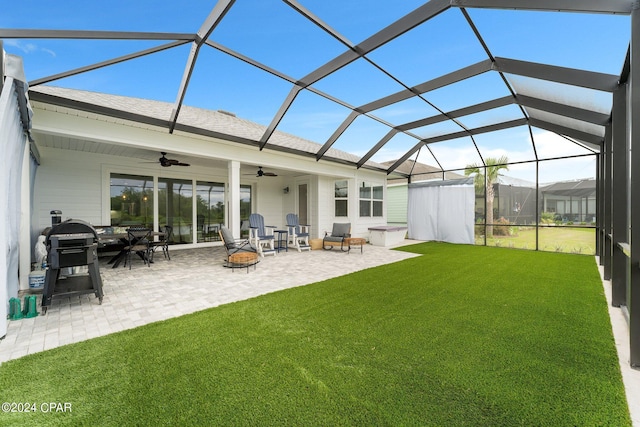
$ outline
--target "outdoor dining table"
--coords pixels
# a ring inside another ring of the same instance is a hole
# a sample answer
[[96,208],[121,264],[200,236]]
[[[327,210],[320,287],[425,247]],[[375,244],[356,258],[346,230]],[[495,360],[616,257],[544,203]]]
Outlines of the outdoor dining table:
[[[114,243],[119,244],[129,245],[128,237],[128,233],[103,233],[98,235],[99,237],[99,243],[103,246],[113,245]],[[127,250],[123,248],[106,263],[108,264],[112,264],[112,268],[117,268],[127,254]],[[158,231],[150,232],[150,236],[164,237],[166,233]],[[140,251],[136,253],[143,259],[146,255]],[[148,233],[140,233],[145,235]]]

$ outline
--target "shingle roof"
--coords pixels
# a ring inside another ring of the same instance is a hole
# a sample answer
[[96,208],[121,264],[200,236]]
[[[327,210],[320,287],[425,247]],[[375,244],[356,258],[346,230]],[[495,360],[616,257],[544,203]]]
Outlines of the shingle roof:
[[[148,124],[157,124],[168,123],[172,112],[173,104],[160,101],[50,86],[40,85],[30,89],[30,97],[42,102],[59,103],[67,106],[72,105],[77,109],[111,115],[125,119],[145,121],[148,117]],[[228,112],[208,110],[184,105],[181,109],[175,129],[201,134],[257,145],[265,132],[266,126],[238,117]],[[301,154],[315,155],[323,145],[280,131],[275,131],[269,140],[269,148],[277,148]],[[356,164],[360,158],[355,155],[339,150],[330,148],[323,159]],[[370,161],[365,164],[374,169],[386,169],[380,164]]]

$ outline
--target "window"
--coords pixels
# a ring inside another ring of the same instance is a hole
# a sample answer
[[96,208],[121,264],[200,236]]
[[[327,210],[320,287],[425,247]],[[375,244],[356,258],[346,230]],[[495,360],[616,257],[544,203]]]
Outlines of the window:
[[334,198],[335,196],[335,217],[348,217],[348,181],[346,180],[335,181]]
[[375,186],[371,183],[363,182],[362,183],[359,189],[359,203],[360,217],[383,217],[383,186]]
[[153,182],[153,178],[146,176],[138,176],[112,173],[110,179],[110,210],[111,226],[142,225],[148,227],[153,227],[153,197],[154,193]]

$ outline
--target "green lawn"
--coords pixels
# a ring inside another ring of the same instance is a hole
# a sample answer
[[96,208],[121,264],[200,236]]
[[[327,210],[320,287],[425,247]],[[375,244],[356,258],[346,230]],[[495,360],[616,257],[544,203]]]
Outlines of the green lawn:
[[[539,250],[544,251],[595,255],[595,228],[586,228],[562,226],[555,227],[540,227],[539,231],[538,244]],[[536,236],[535,227],[512,226],[513,234],[508,236],[496,236],[487,239],[487,246],[494,246],[534,250],[536,247]],[[484,245],[484,237],[480,235],[476,235],[476,244],[480,245]]]
[[0,414],[1,425],[112,425],[168,425],[417,426],[631,426],[602,286],[593,257],[440,243],[425,243],[404,248],[423,256],[302,287],[282,291],[40,353],[3,364],[0,370],[3,402],[70,402],[72,413]]

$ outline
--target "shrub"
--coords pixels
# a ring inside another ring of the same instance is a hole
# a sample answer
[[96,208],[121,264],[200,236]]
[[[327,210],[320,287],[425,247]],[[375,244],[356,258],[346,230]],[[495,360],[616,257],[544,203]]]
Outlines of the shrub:
[[509,227],[510,223],[506,218],[502,217],[494,222],[495,227],[493,229],[493,236],[509,236],[513,234],[512,227]]
[[550,212],[542,212],[540,215],[540,223],[543,224],[550,224],[554,223],[554,213]]

